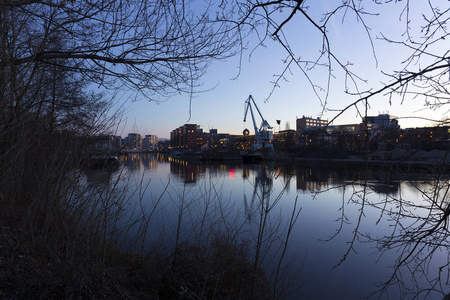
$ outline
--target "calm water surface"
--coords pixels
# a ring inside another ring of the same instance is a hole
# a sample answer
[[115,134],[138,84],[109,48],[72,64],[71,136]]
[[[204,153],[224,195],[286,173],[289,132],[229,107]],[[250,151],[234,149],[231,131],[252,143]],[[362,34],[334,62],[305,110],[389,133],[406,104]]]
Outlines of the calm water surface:
[[[128,183],[127,196],[140,207],[152,212],[152,218],[148,221],[147,246],[158,240],[164,240],[166,245],[173,245],[176,239],[187,240],[207,238],[208,234],[217,230],[235,232],[242,238],[251,241],[253,248],[258,238],[258,232],[262,238],[261,262],[270,279],[274,279],[281,256],[288,226],[294,212],[299,214],[291,230],[287,249],[283,256],[282,265],[291,267],[282,282],[299,289],[283,298],[290,299],[356,299],[367,298],[394,274],[401,276],[399,283],[387,288],[388,294],[376,294],[374,298],[399,299],[399,287],[430,287],[430,283],[421,274],[424,267],[429,280],[436,275],[440,266],[447,262],[448,250],[439,248],[421,265],[412,259],[414,255],[408,256],[409,251],[418,251],[414,240],[408,240],[408,229],[402,233],[401,227],[416,226],[420,230],[420,217],[430,215],[429,199],[424,199],[424,191],[433,191],[435,179],[431,176],[412,180],[392,172],[384,171],[359,170],[343,168],[336,169],[300,167],[291,164],[243,165],[239,163],[217,164],[197,164],[182,161],[155,154],[135,154],[122,157],[122,167],[114,173],[100,171],[89,179],[111,184],[119,177]],[[418,299],[442,299],[442,293],[420,294]],[[404,259],[409,262],[395,272],[394,264]],[[399,237],[400,243],[388,243],[385,237]],[[420,257],[426,257],[430,249],[425,246]],[[263,232],[259,231],[262,220],[266,220]],[[411,271],[415,271],[416,277],[411,277]],[[385,251],[387,246],[394,249]]]

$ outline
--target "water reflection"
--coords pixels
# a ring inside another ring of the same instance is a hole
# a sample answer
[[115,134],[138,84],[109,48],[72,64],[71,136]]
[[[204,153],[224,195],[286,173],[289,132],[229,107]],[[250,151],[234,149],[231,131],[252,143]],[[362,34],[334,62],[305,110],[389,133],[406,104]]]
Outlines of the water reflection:
[[171,173],[178,177],[182,181],[187,184],[195,184],[200,176],[201,177],[207,171],[204,165],[188,163],[185,161],[178,159],[171,159],[170,164],[170,169]]
[[125,166],[130,170],[144,170],[142,169],[157,170],[158,168],[158,163],[166,163],[169,161],[167,156],[164,154],[159,154],[145,153],[147,154],[131,153],[133,154],[123,155],[120,158],[121,163]]
[[[271,166],[277,174],[277,178],[286,181],[295,175],[296,187],[297,190],[306,191],[319,191],[327,189],[331,186],[340,185],[348,183],[359,183],[368,185],[374,192],[382,194],[397,194],[402,178],[401,174],[388,169],[384,170],[359,169],[355,168],[331,168],[318,166],[312,167],[297,166],[290,164],[279,164],[281,165]],[[181,181],[187,184],[195,184],[200,179],[204,178],[205,173],[218,175],[223,172],[227,172],[230,179],[235,179],[236,172],[242,172],[241,177],[245,179],[250,175],[250,171],[254,170],[257,166],[237,164],[200,164],[188,162],[180,159],[171,158],[166,154],[129,154],[120,158],[122,164],[131,171],[144,170],[152,170],[156,171],[161,163],[166,164],[170,164],[170,172],[174,175]],[[116,171],[110,171],[102,170],[94,173],[105,173],[103,174],[90,176],[98,181],[98,177],[104,177],[104,180],[111,180],[110,175]],[[261,170],[257,170],[257,174],[263,175]],[[290,189],[290,185],[286,188]]]
[[[350,183],[356,183],[365,184],[373,189],[376,193],[385,194],[392,194],[397,193],[400,185],[401,176],[389,170],[377,170],[349,168],[308,167],[283,164],[278,165],[264,165],[264,169],[257,165],[227,164],[200,164],[192,163],[179,159],[170,159],[170,169],[172,174],[185,183],[195,184],[199,179],[204,178],[204,175],[207,171],[209,174],[227,172],[230,179],[235,179],[236,172],[242,171],[241,177],[245,179],[249,177],[252,171],[256,174],[256,181],[255,185],[260,185],[260,182],[270,178],[267,173],[267,166],[276,174],[276,179],[285,182],[290,182],[294,175],[297,190],[306,191],[319,191],[330,188],[330,186],[340,185]],[[290,184],[285,187],[289,190]]]
[[255,173],[253,185],[253,192],[249,201],[245,192],[244,193],[244,200],[245,214],[250,222],[251,221],[257,206],[258,208],[261,200],[265,199],[269,201],[269,197],[272,192],[273,186],[273,177],[269,174],[269,170],[266,165],[257,165],[252,168],[243,166],[243,174],[245,175],[244,179],[248,180],[250,172],[252,169]]
[[[304,167],[291,164],[254,165],[230,164],[197,164],[169,158],[163,155],[133,155],[120,158],[129,175],[140,174],[151,180],[157,177],[169,176],[174,179],[174,193],[161,201],[164,205],[164,214],[156,223],[164,222],[165,228],[164,237],[172,238],[167,229],[183,226],[182,237],[197,236],[194,229],[217,226],[222,221],[227,228],[239,228],[239,234],[245,233],[247,238],[253,238],[254,242],[271,241],[279,248],[277,254],[261,246],[253,248],[261,264],[299,253],[300,261],[305,263],[304,276],[295,279],[304,283],[307,277],[309,282],[292,297],[310,299],[354,299],[367,296],[374,290],[382,300],[389,294],[394,299],[407,295],[416,295],[420,298],[442,299],[448,288],[448,250],[450,246],[448,235],[448,221],[450,214],[449,183],[446,177],[426,174],[412,176],[400,170],[386,169]],[[298,196],[301,213],[295,226],[290,223],[297,203]],[[177,199],[179,194],[194,196],[192,202]],[[99,175],[102,182],[109,182],[114,175]],[[162,195],[161,191],[152,184],[152,193]],[[151,202],[154,208],[161,203],[157,201]],[[144,201],[148,196],[142,194],[140,200]],[[174,212],[166,212],[171,205]],[[291,235],[288,244],[287,237],[288,231]],[[268,273],[275,276],[276,270]],[[282,247],[289,244],[289,250]],[[290,265],[302,265],[297,262]],[[206,196],[200,199],[197,195]]]
[[[374,192],[382,194],[393,194],[398,193],[400,182],[409,180],[408,174],[388,169],[380,169],[376,170],[361,168],[332,168],[320,166],[309,167],[303,166],[296,166],[292,164],[278,164],[276,165],[267,165],[276,175],[276,179],[285,182],[290,181],[294,175],[296,185],[296,189],[302,191],[318,191],[325,190],[333,186],[356,183],[366,185],[371,188]],[[144,154],[135,153],[119,157],[121,164],[131,171],[136,171],[151,170],[156,172],[160,166],[170,164],[170,172],[179,180],[187,184],[194,184],[204,177],[205,173],[212,175],[218,176],[226,171],[230,180],[236,179],[236,174],[240,173],[240,177],[244,179],[249,178],[251,172],[255,172],[257,181],[264,180],[259,178],[267,178],[266,170],[260,170],[258,165],[246,165],[234,163],[220,164],[222,163],[210,164],[206,164],[194,163],[175,158],[171,158],[166,154]],[[117,168],[113,169],[98,169],[88,172],[88,181],[101,181],[106,184],[111,181],[112,175],[120,170]],[[420,185],[422,181],[431,184],[437,179],[428,174],[419,175],[415,174],[413,178]],[[289,189],[290,185],[286,187]]]

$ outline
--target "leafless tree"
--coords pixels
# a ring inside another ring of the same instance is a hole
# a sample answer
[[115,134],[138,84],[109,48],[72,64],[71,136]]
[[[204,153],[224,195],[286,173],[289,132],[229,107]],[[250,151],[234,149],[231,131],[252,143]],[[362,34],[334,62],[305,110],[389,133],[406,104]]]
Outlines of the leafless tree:
[[[447,1],[427,1],[421,4],[421,13],[417,14],[418,3],[411,1],[382,1],[346,0],[327,3],[327,7],[318,2],[305,0],[287,1],[280,0],[268,1],[239,1],[242,15],[241,25],[253,24],[252,30],[258,33],[260,47],[275,40],[286,50],[286,57],[282,71],[275,77],[272,93],[298,68],[315,93],[321,104],[323,111],[333,111],[329,106],[330,84],[337,74],[343,72],[345,79],[343,89],[349,96],[349,102],[343,107],[337,108],[331,122],[340,117],[344,112],[354,108],[361,117],[366,116],[371,103],[385,97],[387,106],[394,102],[402,104],[409,100],[420,101],[427,108],[446,112],[449,103],[450,57],[448,44],[450,12]],[[347,201],[343,201],[341,224],[340,229],[346,223],[345,206],[351,204],[359,205],[359,215],[353,218],[355,226],[348,250],[343,256],[341,263],[353,252],[355,244],[360,240],[376,242],[380,253],[393,250],[398,251],[399,255],[390,278],[382,285],[376,296],[385,296],[389,286],[397,285],[400,289],[402,296],[413,295],[417,298],[438,294],[443,297],[448,293],[448,259],[440,262],[437,272],[432,272],[433,255],[442,251],[446,253],[448,249],[448,222],[449,218],[448,195],[448,183],[445,176],[446,168],[445,159],[439,163],[428,168],[426,172],[435,174],[434,180],[430,181],[431,188],[416,184],[414,178],[409,178],[412,185],[421,193],[423,200],[420,204],[401,197],[387,196],[384,202],[374,202],[370,200],[370,189],[367,182],[363,182],[361,187],[351,189]],[[330,31],[332,19],[346,22],[352,16],[366,33],[367,42],[372,50],[375,64],[381,63],[375,44],[379,42],[397,46],[404,50],[405,55],[399,63],[399,70],[381,70],[385,77],[384,82],[371,83],[370,78],[363,78],[360,74],[354,73],[351,62],[346,62],[336,54]],[[293,42],[285,29],[291,24],[308,24],[322,39],[321,46],[315,59],[306,59],[303,52],[291,46]],[[367,20],[383,18],[372,7],[400,7],[397,26],[403,28],[399,36],[394,36],[389,32],[382,32],[368,25]],[[382,237],[376,237],[359,229],[368,207],[380,209],[380,220],[390,220],[393,229],[392,234]],[[410,286],[404,282],[406,273],[416,279],[422,276],[430,284],[426,287],[422,286],[417,281]],[[326,77],[325,84],[320,85],[313,79],[312,72],[321,68]],[[448,119],[434,120],[439,124],[448,124]]]
[[33,0],[19,1],[1,0],[0,6],[0,128],[2,133],[0,148],[14,156],[2,155],[3,161],[13,161],[18,152],[11,150],[39,131],[29,122],[37,122],[47,130],[88,130],[92,134],[105,119],[106,102],[101,92],[105,90],[130,90],[151,100],[160,101],[171,95],[184,92],[193,93],[202,85],[199,81],[212,59],[224,59],[233,55],[238,51],[241,38],[236,32],[239,28],[232,22],[215,22],[219,17],[223,19],[232,11],[224,4],[217,6],[208,1],[198,4],[189,2],[143,1],[37,1]]
[[[284,80],[288,80],[297,67],[308,82],[321,103],[323,110],[337,110],[331,122],[340,116],[343,112],[360,104],[363,106],[370,105],[370,101],[380,95],[388,97],[387,104],[398,100],[401,104],[406,99],[421,99],[424,105],[436,109],[448,104],[449,60],[450,59],[447,44],[449,11],[445,1],[428,1],[421,9],[420,14],[413,13],[418,4],[408,1],[383,1],[345,0],[323,5],[314,1],[303,0],[291,1],[276,0],[278,1],[239,1],[242,15],[241,24],[253,24],[252,29],[258,33],[261,46],[273,40],[277,41],[286,51],[284,66],[273,82],[273,92]],[[336,53],[330,30],[336,20],[344,23],[351,18],[356,19],[357,23],[366,33],[366,41],[371,47],[375,64],[379,63],[375,41],[382,40],[388,44],[402,46],[406,54],[400,63],[401,69],[394,71],[388,70],[383,72],[386,78],[384,83],[373,83],[366,87],[370,79],[354,72],[351,61],[346,61]],[[291,36],[283,30],[292,23],[305,27],[299,31],[314,30],[323,40],[315,58],[306,59],[305,51],[291,46],[293,40],[300,36]],[[382,16],[373,7],[384,7],[401,7],[398,23],[392,25],[404,28],[401,36],[394,37],[368,25],[366,20],[371,19],[379,20]],[[356,97],[346,107],[331,109],[328,104],[331,80],[337,76],[342,70],[345,77],[343,89],[350,96]],[[325,84],[319,84],[309,74],[321,68],[326,76]],[[364,117],[364,108],[357,113]]]
[[[110,114],[107,110],[112,100],[104,91],[130,90],[151,100],[161,101],[172,95],[185,92],[192,93],[201,87],[200,79],[211,60],[227,58],[239,50],[240,36],[230,31],[237,26],[231,22],[219,23],[213,20],[230,12],[225,6],[217,16],[212,2],[194,3],[182,1],[130,1],[0,0],[0,206],[0,223],[28,229],[22,231],[32,236],[30,250],[38,244],[51,250],[56,260],[59,245],[76,244],[78,233],[90,232],[86,249],[94,250],[89,254],[101,253],[90,246],[102,244],[102,238],[96,240],[89,238],[103,232],[103,238],[109,235],[109,221],[114,221],[115,215],[110,213],[121,200],[113,198],[121,193],[108,193],[108,189],[99,192],[97,202],[84,198],[84,176],[77,169],[83,144],[81,137],[110,132]],[[100,218],[89,216],[87,212],[97,204]],[[90,219],[94,224],[83,224]],[[70,202],[72,209],[63,204]],[[85,215],[76,215],[79,211]]]
[[[2,10],[3,30],[5,42],[1,62],[1,66],[7,69],[31,67],[37,64],[59,65],[59,61],[72,61],[71,67],[97,85],[113,88],[124,87],[139,91],[150,99],[158,100],[157,95],[166,96],[171,94],[185,91],[189,92],[196,87],[196,81],[204,72],[211,59],[223,59],[235,54],[234,47],[239,39],[230,31],[230,25],[213,23],[212,3],[203,3],[207,7],[194,7],[194,3],[157,1],[146,2],[138,1],[104,1],[97,3],[89,1],[1,1],[0,6]],[[56,39],[64,41],[64,46],[56,48],[51,46],[51,41]],[[220,15],[227,14],[225,9]]]

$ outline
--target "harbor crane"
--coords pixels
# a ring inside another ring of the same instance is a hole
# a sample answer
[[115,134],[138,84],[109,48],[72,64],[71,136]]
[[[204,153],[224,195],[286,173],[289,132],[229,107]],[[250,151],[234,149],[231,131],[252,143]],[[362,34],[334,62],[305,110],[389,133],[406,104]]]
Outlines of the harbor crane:
[[[246,120],[247,114],[249,110],[251,114],[255,133],[255,138],[256,142],[252,146],[253,150],[260,148],[264,149],[268,149],[272,152],[274,152],[272,143],[269,142],[273,140],[273,132],[269,129],[273,129],[272,128],[262,115],[252,96],[250,94],[245,103],[244,123]],[[260,116],[262,121],[260,127],[258,128],[255,118],[253,110],[252,105],[255,107]],[[244,134],[249,133],[248,129],[244,129]]]

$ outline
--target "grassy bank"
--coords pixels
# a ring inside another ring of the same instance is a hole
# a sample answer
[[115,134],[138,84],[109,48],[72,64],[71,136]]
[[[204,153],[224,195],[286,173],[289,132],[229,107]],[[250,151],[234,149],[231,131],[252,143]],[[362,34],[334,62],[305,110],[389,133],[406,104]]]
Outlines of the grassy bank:
[[0,298],[5,299],[252,299],[271,299],[264,273],[260,270],[256,275],[257,294],[253,290],[254,266],[249,262],[247,244],[234,242],[224,236],[218,235],[206,245],[181,244],[176,250],[177,254],[174,261],[175,252],[169,253],[150,252],[144,255],[121,251],[107,244],[102,246],[97,240],[86,249],[86,232],[71,232],[63,238],[59,238],[61,226],[45,233],[38,230],[27,230],[13,221],[7,226],[4,221],[1,225],[0,240]]

